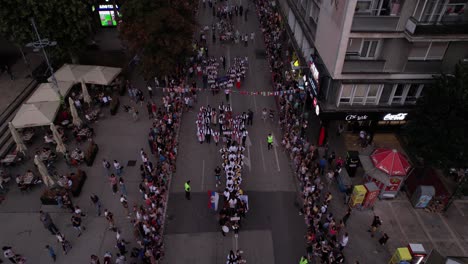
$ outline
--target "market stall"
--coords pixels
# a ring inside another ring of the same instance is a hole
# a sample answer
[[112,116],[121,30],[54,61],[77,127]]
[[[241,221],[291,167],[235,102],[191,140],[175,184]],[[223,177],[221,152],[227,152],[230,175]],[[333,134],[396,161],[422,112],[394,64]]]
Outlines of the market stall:
[[39,102],[28,104],[23,104],[20,108],[12,121],[13,126],[18,129],[19,128],[33,127],[42,126],[48,126],[53,123],[60,105],[60,101],[52,101],[50,102]]
[[[105,85],[110,85],[114,80],[121,72],[121,68],[90,65],[86,65],[64,64],[54,75],[56,80],[60,82],[60,81],[77,83],[83,81],[88,84]],[[47,80],[52,81],[52,76]]]
[[[60,101],[61,99],[56,89],[52,83],[41,83],[36,89],[34,92],[26,102],[27,104],[41,102]],[[61,96],[63,97],[67,95],[73,86],[74,82],[57,82],[58,90],[59,91]]]
[[400,189],[404,181],[409,174],[412,168],[406,157],[401,153],[395,150],[379,148],[379,149],[374,150],[370,156],[364,155],[359,155],[359,158],[365,173],[364,177],[367,182],[374,182],[380,190],[380,198],[394,198]]

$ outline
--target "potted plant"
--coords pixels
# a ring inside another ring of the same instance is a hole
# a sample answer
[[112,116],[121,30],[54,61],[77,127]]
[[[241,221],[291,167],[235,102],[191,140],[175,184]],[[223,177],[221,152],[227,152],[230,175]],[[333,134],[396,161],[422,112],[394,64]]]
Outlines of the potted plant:
[[85,156],[84,158],[87,166],[92,166],[95,158],[99,149],[97,144],[93,141],[91,141],[89,146],[88,147],[85,152]]
[[62,195],[66,193],[66,190],[61,187],[57,187],[53,188],[46,188],[42,194],[40,198],[42,204],[45,205],[57,205],[57,201],[56,199],[57,195]]
[[72,192],[73,197],[78,197],[81,192],[82,188],[87,177],[87,175],[84,171],[80,170],[78,170],[77,173],[72,173],[70,176],[73,183],[70,191]]
[[110,111],[111,115],[115,115],[116,114],[120,104],[119,98],[117,96],[113,96],[111,101],[110,104]]

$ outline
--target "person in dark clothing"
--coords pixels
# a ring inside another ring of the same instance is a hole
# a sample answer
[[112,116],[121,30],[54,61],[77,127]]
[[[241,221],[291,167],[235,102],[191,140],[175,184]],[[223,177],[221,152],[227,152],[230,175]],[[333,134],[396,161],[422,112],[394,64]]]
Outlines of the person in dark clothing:
[[38,213],[40,213],[40,219],[44,226],[44,227],[50,231],[52,235],[54,235],[59,231],[58,229],[53,222],[51,217],[49,213],[43,212],[42,210]]
[[386,244],[389,238],[389,237],[385,232],[379,240],[379,243],[383,246]]
[[350,208],[348,208],[347,211],[342,220],[344,224],[345,226],[351,214],[352,209]]
[[254,112],[250,109],[248,109],[247,125],[253,125],[253,120]]
[[371,233],[371,237],[374,237],[374,235],[378,228],[382,223],[379,217],[374,215],[373,222],[372,220],[371,228],[367,231]]

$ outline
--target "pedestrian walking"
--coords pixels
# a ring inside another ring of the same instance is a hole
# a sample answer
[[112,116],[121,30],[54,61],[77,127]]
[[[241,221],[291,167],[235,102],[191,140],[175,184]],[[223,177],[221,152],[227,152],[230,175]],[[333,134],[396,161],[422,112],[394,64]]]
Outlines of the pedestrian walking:
[[221,56],[220,59],[222,63],[224,71],[225,69],[226,71],[226,60],[225,56]]
[[113,216],[113,213],[109,211],[106,208],[104,211],[104,215],[107,221],[108,221],[109,227],[108,229],[111,230],[116,231],[115,224]]
[[345,248],[348,243],[349,239],[348,233],[346,232],[342,237],[340,241],[340,249],[341,251]]
[[99,257],[93,254],[90,256],[90,263],[93,264],[100,264],[100,262]]
[[127,218],[130,218],[130,215],[128,207],[128,201],[126,197],[122,194],[120,198],[120,202],[122,205],[124,209],[124,211],[127,216]]
[[191,199],[190,194],[191,188],[190,184],[190,180],[186,181],[188,182],[185,182],[184,186],[185,194],[186,199],[189,200]]
[[67,255],[70,250],[72,247],[69,241],[59,232],[56,235],[57,240],[61,245],[65,255]]
[[126,262],[126,258],[125,256],[120,254],[121,253],[117,253],[116,256],[117,256],[115,262],[115,264],[125,264]]
[[39,212],[40,214],[40,219],[44,226],[44,227],[50,231],[52,235],[54,235],[59,231],[58,229],[53,222],[53,221],[49,213],[45,212],[44,213],[41,209]]
[[339,124],[337,128],[337,135],[338,137],[341,136],[341,135],[344,130],[344,126],[343,124]]
[[96,208],[97,216],[101,216],[101,209],[102,205],[99,198],[96,194],[92,194],[90,197],[91,201],[95,207]]
[[125,255],[127,253],[126,246],[127,242],[125,240],[121,239],[122,240],[118,240],[116,246],[118,248],[119,252],[121,255]]
[[250,35],[250,40],[251,38],[252,44],[254,42],[255,34],[253,31]]
[[325,158],[325,156],[323,156],[319,161],[319,167],[320,173],[323,177],[325,170],[325,169],[327,162]]
[[12,247],[7,246],[3,246],[2,248],[3,252],[5,258],[10,260],[11,263],[17,263],[16,260],[16,254],[13,252]]
[[336,156],[334,151],[332,151],[332,152],[328,157],[328,164],[330,168],[332,167],[333,163],[334,159],[335,161]]
[[[132,115],[133,121],[138,121],[139,117],[139,112],[136,107],[132,107],[131,109],[131,113]],[[141,101],[142,103],[143,105],[143,101]]]
[[[112,254],[110,252],[106,252],[103,257],[103,264],[112,264]],[[116,263],[116,264],[120,262],[117,262],[117,259],[115,263]]]
[[230,89],[225,89],[224,91],[225,95],[225,98],[227,102],[229,102],[230,96]]
[[378,240],[381,245],[384,246],[387,242],[389,238],[389,236],[385,233],[383,233],[382,237]]
[[110,175],[109,179],[111,186],[113,194],[114,196],[117,193],[118,189],[118,184],[117,186],[118,182],[117,177],[116,178],[115,174],[111,174],[111,177]]
[[14,80],[15,78],[13,74],[9,65],[5,64],[4,67],[4,71],[7,72],[7,73],[10,77],[11,80]]
[[250,109],[248,109],[247,118],[247,125],[253,125],[253,120],[254,112]]
[[149,83],[147,87],[148,91],[149,97],[153,97],[153,89]]
[[103,159],[102,164],[104,168],[106,173],[105,172],[105,176],[108,176],[110,174],[110,170],[111,164],[105,159]]
[[270,150],[273,146],[273,137],[271,133],[269,133],[267,137],[267,142],[268,150]]
[[114,160],[113,165],[115,169],[117,175],[120,177],[122,173],[123,167],[117,160]]
[[73,216],[72,214],[71,220],[73,228],[77,230],[79,232],[78,237],[80,237],[82,233],[82,230],[86,230],[84,229],[86,228],[81,226],[82,222],[81,216],[78,214],[74,214]]
[[246,140],[248,135],[248,131],[244,128],[242,131],[242,146],[244,146],[245,148]]
[[367,231],[371,233],[371,237],[374,237],[374,235],[377,230],[382,223],[379,217],[379,216],[374,215],[374,216],[370,229]]
[[120,177],[118,181],[119,183],[119,188],[120,192],[122,195],[127,196],[127,191],[126,186],[122,177]]
[[352,209],[351,209],[349,206],[345,215],[344,215],[342,220],[344,224],[345,226],[351,214]]
[[229,227],[225,225],[222,225],[221,228],[221,232],[223,236],[227,236],[226,235],[229,231]]
[[56,254],[54,250],[51,246],[47,245],[45,247],[48,252],[49,255],[52,259],[54,263],[56,260]]

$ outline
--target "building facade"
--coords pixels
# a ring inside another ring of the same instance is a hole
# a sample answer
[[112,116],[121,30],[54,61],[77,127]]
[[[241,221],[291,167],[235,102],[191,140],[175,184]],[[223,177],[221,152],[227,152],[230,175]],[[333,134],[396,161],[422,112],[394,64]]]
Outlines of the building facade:
[[294,42],[296,53],[303,58],[303,66],[310,67],[310,79],[317,79],[315,86],[320,109],[319,113],[321,121],[336,120],[357,123],[352,125],[379,127],[398,127],[411,118],[411,109],[424,93],[424,89],[429,89],[433,76],[442,73],[451,73],[458,62],[468,62],[468,12],[466,11],[468,0],[278,0],[290,37]]

